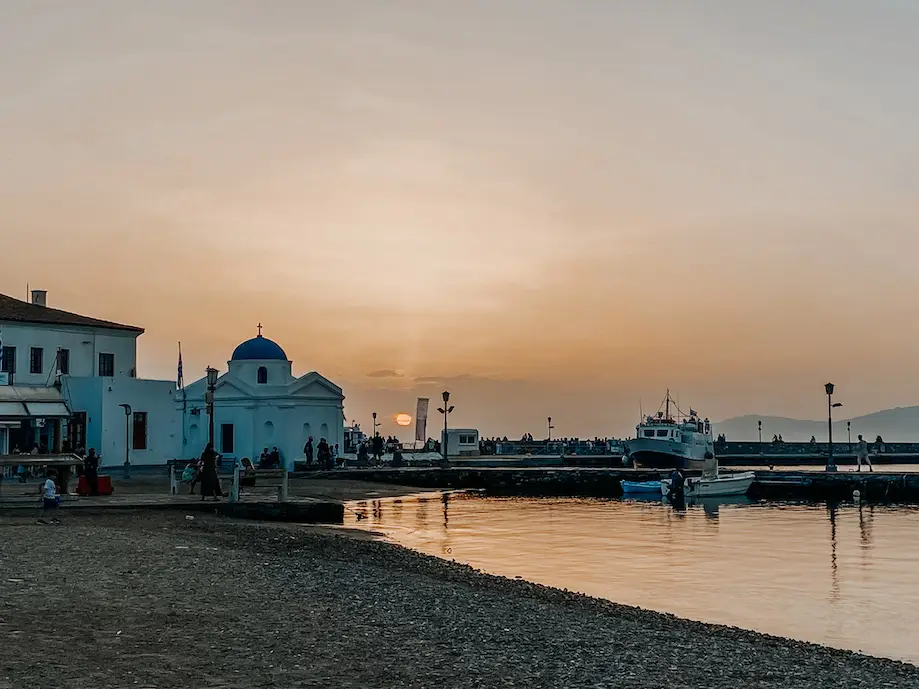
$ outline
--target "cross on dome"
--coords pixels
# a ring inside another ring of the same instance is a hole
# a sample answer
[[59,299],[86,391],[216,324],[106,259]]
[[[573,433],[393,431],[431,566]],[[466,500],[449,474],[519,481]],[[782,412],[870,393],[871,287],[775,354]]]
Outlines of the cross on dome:
[[262,337],[262,324],[259,322],[257,327],[258,331],[258,337]]

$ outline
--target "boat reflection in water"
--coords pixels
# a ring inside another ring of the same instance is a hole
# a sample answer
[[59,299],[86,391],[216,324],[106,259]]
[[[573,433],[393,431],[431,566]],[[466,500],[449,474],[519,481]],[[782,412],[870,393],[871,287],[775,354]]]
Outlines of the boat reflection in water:
[[739,497],[687,499],[673,507],[660,496],[634,496],[621,500],[552,499],[500,499],[454,495],[429,494],[400,499],[347,504],[346,524],[385,534],[389,539],[422,552],[456,560],[493,573],[525,579],[685,617],[919,662],[919,647],[915,642],[915,620],[919,618],[919,598],[914,593],[919,561],[919,509],[880,506],[768,504]]
[[707,517],[717,519],[719,515],[719,509],[724,506],[736,507],[753,504],[753,500],[745,496],[709,497],[704,498],[694,497],[685,497],[680,500],[672,501],[660,495],[652,495],[645,493],[637,493],[623,498],[623,502],[652,503],[667,507],[671,507],[676,511],[686,512],[686,508],[699,507]]

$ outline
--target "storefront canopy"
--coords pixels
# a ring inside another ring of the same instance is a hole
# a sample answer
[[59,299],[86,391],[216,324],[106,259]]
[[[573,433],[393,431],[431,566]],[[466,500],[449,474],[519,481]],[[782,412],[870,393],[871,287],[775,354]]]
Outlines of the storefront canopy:
[[24,403],[18,402],[0,401],[0,419],[20,419],[27,418],[29,414]]
[[8,386],[0,384],[0,419],[14,420],[60,418],[69,418],[71,414],[59,390],[54,387]]
[[30,417],[39,418],[69,418],[71,415],[66,405],[62,402],[29,402],[25,404]]

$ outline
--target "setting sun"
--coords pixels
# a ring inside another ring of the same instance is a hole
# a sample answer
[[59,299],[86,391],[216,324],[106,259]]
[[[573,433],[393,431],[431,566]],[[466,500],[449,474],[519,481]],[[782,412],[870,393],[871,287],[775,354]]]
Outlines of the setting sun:
[[399,413],[395,418],[395,422],[400,426],[405,427],[410,425],[412,421],[411,415],[404,413]]

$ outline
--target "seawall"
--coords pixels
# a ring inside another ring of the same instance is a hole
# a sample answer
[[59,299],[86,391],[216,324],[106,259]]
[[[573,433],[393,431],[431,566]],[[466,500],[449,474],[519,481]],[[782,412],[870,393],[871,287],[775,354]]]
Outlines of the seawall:
[[[403,469],[381,468],[322,473],[323,478],[358,480],[411,486],[424,490],[480,490],[489,495],[512,497],[566,497],[573,496],[611,498],[622,496],[621,480],[643,481],[660,479],[663,473],[645,470],[606,468],[478,468],[458,467],[449,469],[429,468],[413,468]],[[756,471],[757,479],[748,495],[753,499],[792,500],[851,500],[856,489],[864,501],[919,503],[919,473],[851,472]]]

